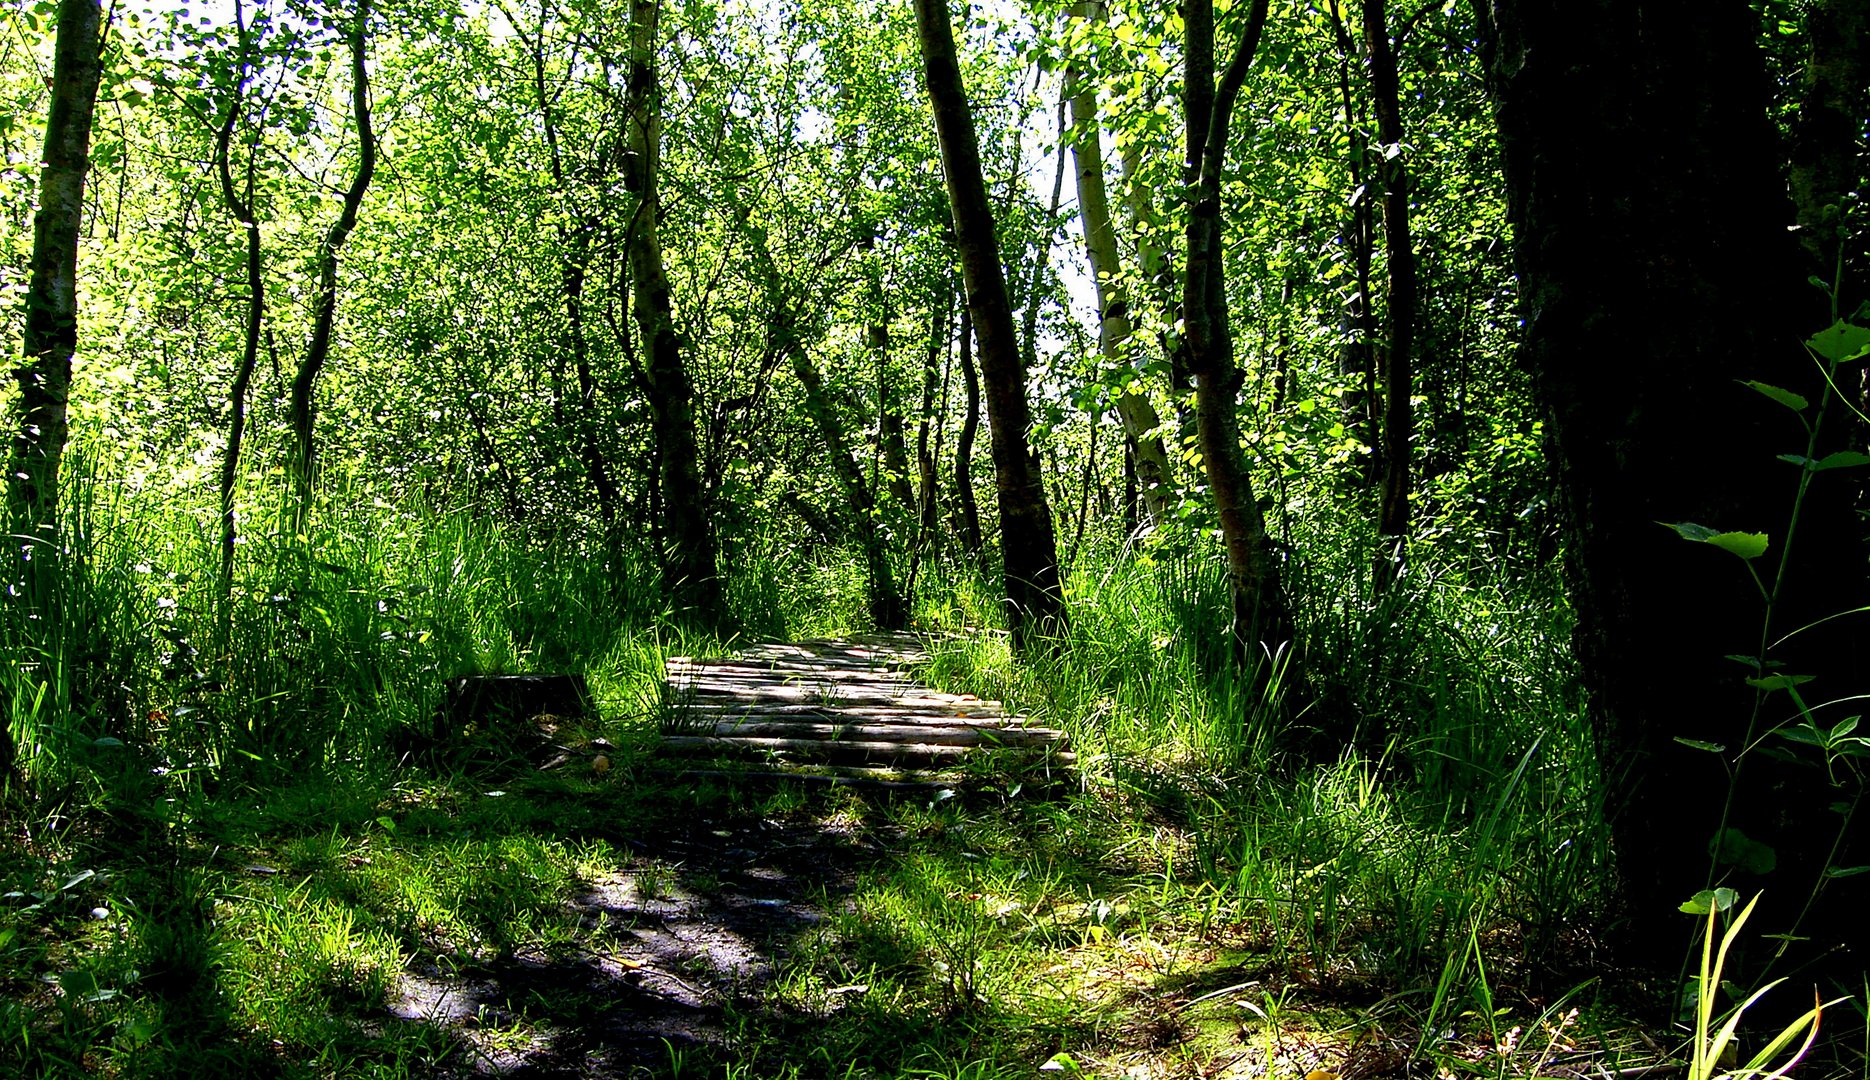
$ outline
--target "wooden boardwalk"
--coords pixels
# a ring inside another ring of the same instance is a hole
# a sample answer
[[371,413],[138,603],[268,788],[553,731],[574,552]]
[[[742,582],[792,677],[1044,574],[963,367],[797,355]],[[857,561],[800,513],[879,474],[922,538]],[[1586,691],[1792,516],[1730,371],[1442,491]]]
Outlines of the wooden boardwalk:
[[710,760],[686,771],[697,773],[737,772],[883,787],[955,786],[974,776],[1005,776],[1050,771],[1076,764],[1062,731],[1029,725],[1023,717],[1008,714],[998,702],[934,691],[915,682],[902,668],[927,659],[919,640],[907,634],[755,646],[719,660],[668,659],[666,705],[661,742],[665,753]]

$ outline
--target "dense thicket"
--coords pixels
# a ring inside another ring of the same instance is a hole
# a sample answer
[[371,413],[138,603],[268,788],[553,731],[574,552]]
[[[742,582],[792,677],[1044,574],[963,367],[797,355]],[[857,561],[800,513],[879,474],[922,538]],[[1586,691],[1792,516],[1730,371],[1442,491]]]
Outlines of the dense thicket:
[[[1006,623],[1021,654],[1060,657],[1130,635],[1144,644],[1087,678],[1081,726],[1097,730],[1158,658],[1184,655],[1238,738],[1200,750],[1226,768],[1287,769],[1370,753],[1447,820],[1498,820],[1533,784],[1574,834],[1513,884],[1540,950],[1582,916],[1666,929],[1677,903],[1715,884],[1784,894],[1763,918],[1852,971],[1843,913],[1861,908],[1862,686],[1864,314],[1865,34],[1860,4],[1764,3],[1358,2],[915,4],[244,0],[207,12],[122,10],[100,31],[92,2],[9,10],[0,49],[0,291],[15,298],[0,347],[21,361],[10,486],[15,534],[1,745],[10,812],[28,818],[118,748],[150,775],[205,787],[388,761],[445,674],[574,659],[546,628],[566,604],[628,636]],[[1491,642],[1557,633],[1575,611],[1577,680],[1559,658],[1548,683],[1486,660]],[[1158,574],[1162,634],[1128,631],[1121,584]],[[468,536],[502,569],[465,588]],[[1214,609],[1210,566],[1225,567],[1225,613]],[[477,623],[447,605],[497,608]]]

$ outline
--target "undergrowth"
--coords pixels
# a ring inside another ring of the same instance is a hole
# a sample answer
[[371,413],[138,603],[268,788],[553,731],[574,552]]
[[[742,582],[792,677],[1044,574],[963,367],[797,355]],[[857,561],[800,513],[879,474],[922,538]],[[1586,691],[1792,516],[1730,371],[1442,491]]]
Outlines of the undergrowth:
[[[1018,666],[988,624],[997,610],[991,587],[935,557],[923,567],[914,618],[931,643],[926,679],[1008,704],[1069,732],[1082,761],[1080,789],[1042,796],[1008,780],[959,795],[892,799],[668,778],[648,760],[664,658],[733,647],[670,616],[645,559],[540,546],[468,516],[415,509],[329,509],[314,539],[252,535],[226,597],[196,518],[124,500],[93,480],[70,503],[59,637],[6,623],[5,702],[20,752],[0,860],[0,1057],[20,1076],[420,1076],[504,1070],[547,1057],[575,1075],[1015,1077],[1043,1065],[1067,1075],[1248,1075],[1241,1070],[1404,1072],[1413,1059],[1457,1075],[1498,1075],[1614,1056],[1592,934],[1609,895],[1603,789],[1563,648],[1565,615],[1550,585],[1519,590],[1424,554],[1380,600],[1368,589],[1369,552],[1342,547],[1332,563],[1293,567],[1306,652],[1268,681],[1240,676],[1225,660],[1226,587],[1216,558],[1196,545],[1088,546],[1069,580],[1070,633],[1049,663]],[[654,906],[739,903],[721,866],[694,853],[739,850],[771,830],[827,847],[840,873],[787,887],[823,916],[790,924],[760,977],[664,965],[658,986],[707,988],[721,1002],[713,1036],[663,1036],[623,1055],[617,1009],[661,1007],[620,956],[654,930]],[[552,771],[411,758],[401,735],[430,723],[446,677],[549,669],[586,675],[599,711],[575,737],[610,754]],[[744,639],[865,631],[861,573],[844,555],[805,556],[761,536],[735,538],[727,592]]]

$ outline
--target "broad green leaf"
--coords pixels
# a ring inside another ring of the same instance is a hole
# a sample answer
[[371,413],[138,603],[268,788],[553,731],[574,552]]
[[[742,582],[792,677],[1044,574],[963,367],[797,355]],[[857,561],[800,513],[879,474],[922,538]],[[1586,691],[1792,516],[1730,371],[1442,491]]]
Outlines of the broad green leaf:
[[1743,383],[1765,396],[1797,412],[1802,412],[1809,407],[1809,400],[1796,393],[1755,380],[1750,380]]
[[1843,363],[1861,358],[1870,352],[1870,329],[1840,320],[1831,327],[1812,337],[1807,343],[1819,355],[1834,363]]
[[1870,464],[1870,455],[1855,451],[1839,451],[1828,455],[1811,465],[1812,471],[1823,471],[1831,469],[1856,467]]
[[1851,716],[1841,721],[1832,728],[1830,734],[1830,739],[1837,740],[1849,735],[1857,728],[1861,720],[1861,716]]
[[1787,740],[1807,745],[1823,747],[1828,744],[1824,733],[1808,724],[1778,728],[1776,733]]
[[1756,558],[1764,554],[1769,546],[1768,536],[1763,533],[1725,532],[1707,538],[1705,542],[1748,560]]
[[1825,876],[1832,878],[1845,878],[1870,873],[1870,865],[1861,865],[1859,866],[1841,868],[1831,867],[1826,869]]
[[1803,675],[1777,674],[1763,677],[1749,677],[1745,681],[1748,686],[1765,691],[1769,691],[1786,689],[1812,681],[1813,676]]
[[1725,751],[1725,746],[1721,744],[1675,736],[1674,741],[1690,748],[1716,753],[1721,753]]

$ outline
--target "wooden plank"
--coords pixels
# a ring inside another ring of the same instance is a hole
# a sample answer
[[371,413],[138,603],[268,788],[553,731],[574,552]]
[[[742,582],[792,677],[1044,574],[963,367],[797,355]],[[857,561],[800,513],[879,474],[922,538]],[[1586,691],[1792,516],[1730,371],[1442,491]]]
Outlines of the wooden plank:
[[831,707],[816,703],[772,702],[725,703],[713,699],[691,703],[679,710],[683,715],[705,722],[741,717],[825,723],[857,722],[879,724],[928,722],[942,726],[1022,729],[1029,724],[1024,718],[975,707],[965,709],[938,704],[920,708],[902,708],[891,706],[863,706]]
[[[962,777],[903,777],[901,768],[877,768],[880,763],[949,763],[986,753],[994,761],[1066,766],[1076,763],[1062,731],[1029,724],[1024,717],[1006,714],[1001,703],[966,694],[945,694],[923,686],[897,667],[904,659],[922,656],[899,636],[881,641],[825,641],[751,647],[717,661],[673,657],[668,663],[664,748],[671,753],[702,754],[760,762],[764,775],[812,778],[829,768],[840,781],[887,786],[961,783]],[[688,771],[692,775],[750,776],[724,767]],[[866,762],[861,766],[827,764],[833,762]]]
[[717,737],[774,737],[794,739],[844,740],[903,740],[944,745],[1027,746],[1045,745],[1063,740],[1064,732],[1052,729],[946,725],[933,718],[924,723],[871,724],[755,719],[718,721],[713,725],[712,734]]
[[[702,752],[778,754],[793,754],[830,758],[859,758],[869,760],[956,760],[994,748],[960,745],[870,740],[841,740],[669,735],[662,738],[662,745],[669,750]],[[1065,751],[1055,751],[1045,747],[1005,748],[999,752],[1035,757],[1045,756],[1062,764],[1075,764],[1075,755]]]

